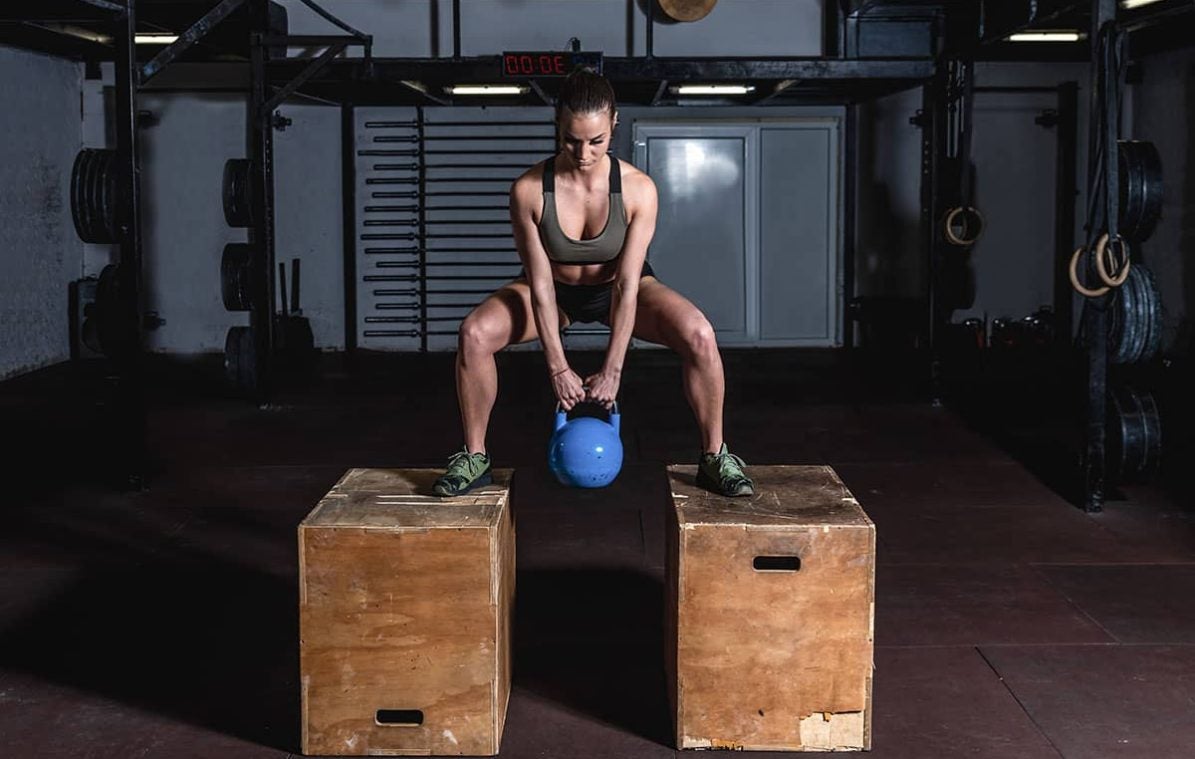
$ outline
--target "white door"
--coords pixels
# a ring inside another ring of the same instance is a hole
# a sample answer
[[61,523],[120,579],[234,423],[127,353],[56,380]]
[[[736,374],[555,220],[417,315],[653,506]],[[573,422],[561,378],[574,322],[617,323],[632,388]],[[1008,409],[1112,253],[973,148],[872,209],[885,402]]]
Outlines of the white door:
[[660,202],[655,234],[648,258],[660,279],[695,303],[708,317],[721,344],[748,343],[758,331],[756,295],[757,261],[756,171],[757,129],[751,126],[635,124],[636,164],[654,179]]

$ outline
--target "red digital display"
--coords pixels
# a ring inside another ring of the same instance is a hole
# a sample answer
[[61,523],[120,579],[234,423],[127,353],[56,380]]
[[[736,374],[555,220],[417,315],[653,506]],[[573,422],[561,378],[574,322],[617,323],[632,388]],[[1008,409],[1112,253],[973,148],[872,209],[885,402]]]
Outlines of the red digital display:
[[508,76],[567,76],[565,53],[505,53],[503,57],[504,61],[504,73]]
[[504,52],[502,57],[503,61],[503,75],[507,77],[527,78],[532,77],[566,77],[579,66],[590,67],[600,74],[602,67],[602,53],[598,52],[544,51],[529,51],[525,52]]

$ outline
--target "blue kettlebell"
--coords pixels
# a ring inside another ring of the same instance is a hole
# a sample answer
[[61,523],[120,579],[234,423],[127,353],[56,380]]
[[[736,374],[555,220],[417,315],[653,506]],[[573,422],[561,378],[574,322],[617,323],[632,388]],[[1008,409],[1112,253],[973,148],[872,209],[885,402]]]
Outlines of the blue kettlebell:
[[559,482],[568,487],[598,488],[608,486],[620,472],[623,456],[623,449],[620,437],[620,418],[616,403],[609,414],[609,422],[591,417],[584,417],[568,420],[566,412],[557,405],[555,420],[555,429],[549,444],[549,467]]

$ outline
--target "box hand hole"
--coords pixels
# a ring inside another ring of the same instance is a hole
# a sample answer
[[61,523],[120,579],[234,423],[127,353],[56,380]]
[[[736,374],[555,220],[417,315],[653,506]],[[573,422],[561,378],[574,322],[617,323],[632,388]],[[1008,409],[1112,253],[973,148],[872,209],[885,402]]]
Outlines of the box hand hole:
[[421,726],[424,720],[423,712],[419,710],[380,709],[376,711],[375,719],[377,724],[387,726],[404,726],[408,727]]
[[800,570],[800,560],[798,556],[756,556],[753,561],[753,568],[757,571],[786,572],[795,572]]

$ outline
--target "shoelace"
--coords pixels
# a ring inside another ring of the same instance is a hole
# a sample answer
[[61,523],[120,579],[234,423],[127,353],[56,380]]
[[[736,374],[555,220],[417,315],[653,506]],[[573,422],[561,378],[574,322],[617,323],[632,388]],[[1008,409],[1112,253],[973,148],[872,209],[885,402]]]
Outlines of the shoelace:
[[733,453],[728,452],[724,454],[714,454],[714,458],[717,460],[718,471],[720,475],[725,475],[724,467],[728,464],[732,462],[738,466],[739,472],[734,475],[742,478],[744,476],[741,470],[746,464],[742,459]]
[[451,469],[463,460],[464,460],[466,469],[471,469],[471,454],[466,451],[459,451],[450,456],[447,469]]

